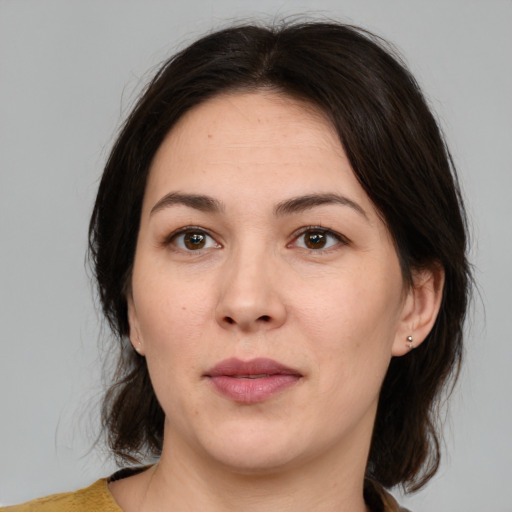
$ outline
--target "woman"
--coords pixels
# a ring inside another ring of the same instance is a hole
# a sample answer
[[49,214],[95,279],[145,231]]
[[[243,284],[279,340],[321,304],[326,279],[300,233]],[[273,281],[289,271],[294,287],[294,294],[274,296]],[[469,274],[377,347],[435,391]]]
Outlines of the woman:
[[124,470],[81,491],[44,499],[12,510],[78,509],[131,512],[155,510],[241,510],[392,511],[401,510],[385,489],[400,484],[411,491],[422,487],[436,472],[440,456],[435,414],[438,397],[458,372],[470,277],[466,254],[465,216],[453,165],[439,129],[414,79],[377,37],[353,27],[323,22],[276,27],[240,26],[208,35],[168,61],[154,78],[129,117],[107,162],[90,224],[90,250],[103,310],[122,347],[117,376],[104,401],[104,424],[111,450],[119,460],[133,464],[156,456],[156,465]]

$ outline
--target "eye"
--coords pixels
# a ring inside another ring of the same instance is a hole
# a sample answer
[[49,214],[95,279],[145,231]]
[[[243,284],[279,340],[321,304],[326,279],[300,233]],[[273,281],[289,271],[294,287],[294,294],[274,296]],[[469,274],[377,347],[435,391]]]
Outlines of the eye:
[[221,246],[207,233],[200,229],[186,228],[173,235],[170,239],[170,243],[180,250],[189,251],[194,251],[211,248],[218,248]]
[[344,237],[327,229],[314,227],[303,230],[295,240],[293,245],[301,248],[313,250],[325,250],[340,244],[340,243],[344,245],[348,243]]

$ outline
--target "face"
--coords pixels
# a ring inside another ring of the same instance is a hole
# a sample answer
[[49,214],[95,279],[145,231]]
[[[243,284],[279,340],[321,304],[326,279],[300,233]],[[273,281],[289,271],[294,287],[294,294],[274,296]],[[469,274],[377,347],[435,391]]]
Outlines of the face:
[[152,163],[144,199],[129,301],[130,338],[146,358],[154,389],[166,416],[164,450],[172,450],[248,472],[274,470],[334,456],[365,464],[380,387],[397,344],[404,345],[409,333],[406,316],[408,293],[404,288],[397,255],[388,230],[355,177],[340,142],[326,118],[307,105],[273,92],[225,94],[202,104],[186,114],[165,138]]

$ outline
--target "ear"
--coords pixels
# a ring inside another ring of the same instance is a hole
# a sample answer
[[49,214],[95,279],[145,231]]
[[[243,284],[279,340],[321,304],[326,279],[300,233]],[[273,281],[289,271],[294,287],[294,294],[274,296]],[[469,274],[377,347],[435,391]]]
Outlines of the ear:
[[139,324],[135,307],[131,291],[127,293],[128,324],[129,322],[129,337],[133,347],[137,353],[143,356],[145,355],[143,340],[140,334]]
[[439,264],[430,268],[413,271],[412,283],[406,293],[402,312],[402,316],[392,349],[392,356],[401,356],[418,347],[425,339],[433,327],[439,311],[443,294],[445,276],[443,267]]

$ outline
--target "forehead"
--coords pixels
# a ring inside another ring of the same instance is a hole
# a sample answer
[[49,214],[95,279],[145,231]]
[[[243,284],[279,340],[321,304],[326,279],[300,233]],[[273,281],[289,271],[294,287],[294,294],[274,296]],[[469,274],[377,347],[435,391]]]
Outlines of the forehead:
[[[199,114],[202,118],[210,117],[211,124],[207,127],[221,127],[227,119],[252,127],[259,125],[268,129],[279,129],[284,126],[290,128],[288,124],[291,119],[302,122],[295,126],[295,130],[289,135],[293,137],[308,136],[314,123],[319,132],[329,131],[335,139],[336,134],[326,115],[318,107],[307,101],[298,99],[280,92],[262,89],[250,92],[235,92],[218,95],[197,106],[182,117],[178,124],[185,124]],[[222,112],[224,117],[218,117],[218,112]]]
[[251,147],[299,147],[315,145],[328,147],[332,150],[337,150],[341,159],[345,156],[336,132],[327,117],[315,105],[275,92],[262,90],[254,92],[241,92],[219,95],[196,106],[182,116],[168,134],[162,145],[171,145],[173,150],[187,151],[192,150],[194,145],[200,143],[203,148],[212,151],[219,150],[246,151]]
[[328,118],[317,108],[305,102],[275,92],[260,91],[219,95],[197,106],[183,116],[165,138],[152,163],[146,193],[148,201],[154,203],[162,195],[172,191],[212,194],[222,199],[233,192],[251,201],[258,195],[265,196],[295,196],[311,193],[337,192],[350,195],[370,208],[368,197],[356,179],[336,132]]

